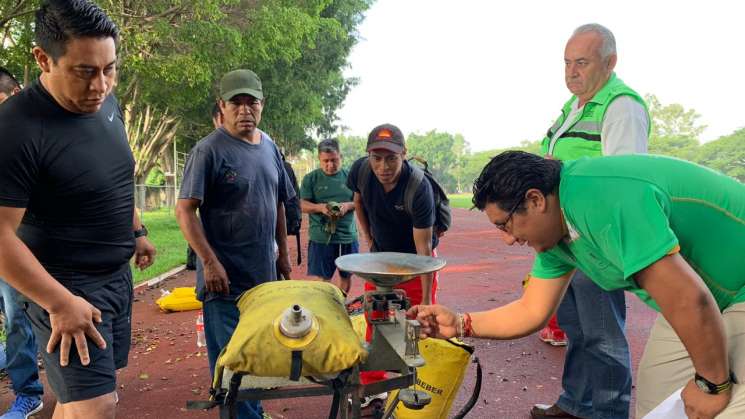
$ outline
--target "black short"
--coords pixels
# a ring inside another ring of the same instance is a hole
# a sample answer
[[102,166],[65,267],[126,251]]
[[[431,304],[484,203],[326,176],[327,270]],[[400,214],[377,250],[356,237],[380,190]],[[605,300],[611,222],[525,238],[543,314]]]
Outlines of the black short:
[[[356,240],[352,242],[343,244],[335,243],[327,244],[309,241],[308,246],[308,265],[307,274],[320,277],[328,280],[332,278],[337,268],[334,261],[340,256],[357,253],[359,252],[358,242]],[[345,271],[339,271],[341,278],[350,278],[352,274]]]
[[65,283],[65,287],[74,294],[83,298],[102,312],[102,323],[95,325],[107,343],[106,349],[102,350],[88,338],[87,340],[90,357],[90,365],[82,366],[74,343],[71,348],[68,367],[61,367],[59,363],[59,345],[51,355],[45,350],[51,334],[49,315],[43,308],[32,302],[26,302],[25,307],[27,315],[32,324],[37,343],[44,362],[49,383],[58,401],[64,403],[91,399],[115,391],[116,387],[116,370],[127,365],[131,339],[131,317],[133,293],[133,285],[131,272],[128,265],[125,270],[117,274],[103,278],[97,277]]

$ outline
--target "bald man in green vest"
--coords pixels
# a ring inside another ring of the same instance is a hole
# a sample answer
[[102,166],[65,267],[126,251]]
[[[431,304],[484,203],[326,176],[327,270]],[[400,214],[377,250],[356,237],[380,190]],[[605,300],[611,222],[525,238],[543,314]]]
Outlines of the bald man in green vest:
[[[541,340],[556,345],[568,344],[562,380],[563,392],[553,405],[535,405],[531,411],[531,418],[627,418],[629,414],[631,375],[629,350],[624,332],[626,308],[623,291],[604,292],[579,269],[574,275],[565,297],[549,325],[538,333]],[[625,154],[646,153],[650,126],[647,108],[642,98],[617,77],[614,71],[617,60],[615,39],[611,31],[599,24],[586,24],[577,28],[567,43],[564,56],[566,86],[573,95],[562,107],[561,113],[542,141],[542,154],[561,161],[590,157]]]

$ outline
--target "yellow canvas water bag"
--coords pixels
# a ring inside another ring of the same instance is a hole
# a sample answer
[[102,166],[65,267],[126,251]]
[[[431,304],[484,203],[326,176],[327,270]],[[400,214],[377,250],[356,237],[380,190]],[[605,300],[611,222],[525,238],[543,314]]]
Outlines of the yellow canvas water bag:
[[[302,357],[302,376],[326,377],[336,374],[365,360],[368,355],[353,329],[345,308],[343,295],[337,287],[325,282],[292,280],[264,283],[244,293],[239,299],[240,319],[231,339],[217,360],[218,369],[228,368],[234,372],[267,377],[290,377],[299,371],[292,371],[293,357]],[[283,321],[293,316],[301,320],[298,327],[303,330],[298,333]]]

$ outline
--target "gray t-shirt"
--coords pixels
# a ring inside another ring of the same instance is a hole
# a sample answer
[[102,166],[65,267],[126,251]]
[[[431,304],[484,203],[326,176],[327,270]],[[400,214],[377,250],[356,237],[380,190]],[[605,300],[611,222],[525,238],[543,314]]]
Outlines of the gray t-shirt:
[[277,278],[274,253],[275,232],[277,217],[277,202],[284,202],[295,194],[284,168],[279,150],[269,136],[262,132],[260,144],[251,144],[232,136],[221,127],[198,142],[192,150],[187,161],[179,197],[183,199],[191,198],[200,200],[199,214],[207,240],[225,269],[229,278],[230,293],[226,296],[204,292],[203,267],[200,260],[197,265],[197,297],[204,301],[217,298],[234,299],[246,290]]

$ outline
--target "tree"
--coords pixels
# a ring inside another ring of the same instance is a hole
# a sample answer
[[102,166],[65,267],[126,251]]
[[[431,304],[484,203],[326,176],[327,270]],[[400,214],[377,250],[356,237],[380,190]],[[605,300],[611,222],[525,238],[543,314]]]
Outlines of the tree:
[[644,97],[648,107],[652,125],[649,140],[649,152],[653,154],[659,154],[673,156],[685,159],[691,159],[699,145],[699,137],[707,126],[698,124],[697,120],[701,116],[693,109],[686,110],[681,104],[663,105],[655,95],[648,94]]
[[461,134],[452,134],[433,130],[423,134],[411,133],[406,141],[407,147],[407,157],[420,157],[427,161],[431,172],[445,190],[449,192],[459,192],[465,187],[468,181],[465,170],[466,159],[470,152],[470,146]]
[[698,163],[719,171],[740,181],[745,183],[745,128],[737,130],[733,133],[702,145],[695,154],[694,159]]
[[697,120],[701,116],[693,109],[686,110],[682,105],[674,103],[667,105],[663,105],[655,95],[648,93],[645,97],[652,123],[650,137],[654,138],[667,137],[679,137],[698,138],[707,127],[704,125],[698,125]]
[[342,161],[343,167],[347,169],[358,159],[366,156],[367,152],[366,151],[367,139],[362,137],[354,136],[346,137],[348,136],[339,136],[338,140],[340,147],[340,152],[342,156]]
[[[286,152],[293,153],[313,146],[313,136],[335,131],[336,112],[356,80],[345,78],[342,73],[349,53],[358,36],[356,29],[372,0],[310,0],[301,2],[286,0],[99,0],[99,4],[119,26],[122,34],[118,52],[120,60],[117,94],[125,114],[125,121],[137,162],[136,175],[140,183],[176,138],[180,139],[180,148],[186,152],[210,128],[208,113],[216,97],[218,80],[225,72],[238,68],[251,68],[261,77],[267,98],[262,126]],[[6,64],[13,72],[35,70],[30,53],[33,37],[32,12],[38,5],[38,0],[7,0],[0,5],[0,26],[4,39],[0,53],[0,64]]]
[[455,162],[450,170],[455,180],[455,187],[452,191],[459,193],[464,192],[465,188],[470,188],[471,180],[468,179],[466,175],[466,170],[467,158],[470,154],[470,145],[461,134],[455,134],[453,145],[451,149],[454,157],[455,157]]
[[34,13],[39,4],[39,0],[5,0],[0,3],[0,65],[4,66],[12,73],[25,85],[38,74],[30,47],[33,37],[33,27]]
[[488,162],[495,156],[507,150],[519,150],[539,155],[541,150],[541,140],[532,141],[522,140],[520,146],[488,150],[472,153],[470,153],[463,158],[463,182],[459,191],[471,191],[474,180],[479,176]]
[[489,150],[477,152],[470,154],[465,160],[463,172],[463,176],[464,180],[461,191],[464,192],[471,192],[474,180],[480,175],[483,169],[489,161],[503,150],[496,149],[498,150]]

